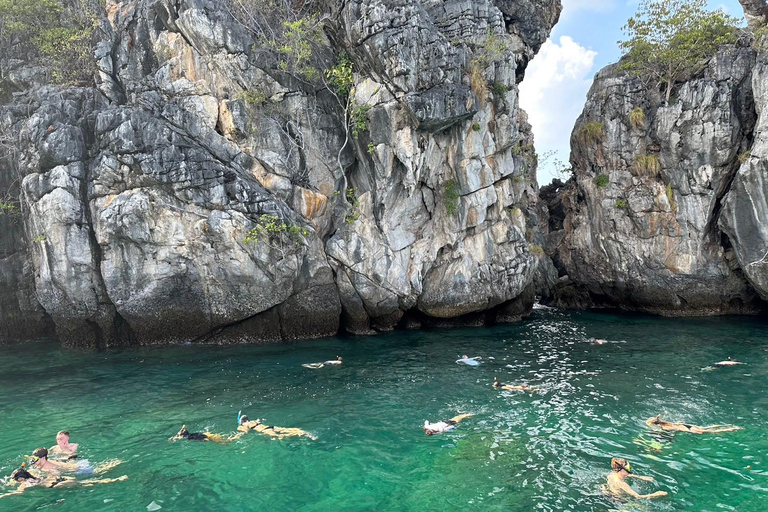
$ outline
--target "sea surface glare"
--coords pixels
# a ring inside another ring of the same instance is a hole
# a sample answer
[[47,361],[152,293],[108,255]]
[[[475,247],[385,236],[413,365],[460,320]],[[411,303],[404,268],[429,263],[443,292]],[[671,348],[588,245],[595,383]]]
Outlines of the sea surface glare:
[[[275,346],[181,346],[86,352],[67,351],[44,341],[0,347],[0,475],[5,477],[37,447],[54,445],[57,430],[68,429],[83,458],[96,462],[117,458],[125,461],[103,477],[129,476],[128,481],[86,488],[30,489],[22,495],[0,499],[1,511],[208,511],[421,511],[444,510],[513,511],[625,511],[758,512],[768,510],[768,322],[750,318],[677,319],[568,312],[539,308],[523,323],[487,328],[394,332],[371,337],[349,337]],[[190,431],[234,432],[238,410],[267,424],[305,429],[319,438],[274,440],[253,432],[228,445],[168,440],[185,423]],[[671,496],[650,501],[613,502],[600,492],[614,455],[628,458],[635,473],[654,477],[655,483],[632,482],[642,494],[665,489]],[[651,434],[644,421],[658,413],[666,419],[702,425],[732,423],[746,428],[742,431],[717,435]],[[422,422],[444,420],[461,413],[474,413],[453,432],[429,437],[421,431]],[[493,390],[493,376],[505,383],[541,386],[536,394]],[[749,364],[707,371],[702,369],[729,356]],[[308,370],[300,365],[331,359],[342,355],[343,365]],[[483,357],[478,368],[455,364],[462,354]],[[606,339],[609,344],[590,344],[590,338]]]

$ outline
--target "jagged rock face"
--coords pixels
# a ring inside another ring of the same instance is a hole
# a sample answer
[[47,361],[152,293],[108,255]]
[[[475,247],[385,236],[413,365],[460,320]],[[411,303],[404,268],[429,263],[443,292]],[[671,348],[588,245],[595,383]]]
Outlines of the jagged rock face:
[[731,181],[750,143],[755,120],[752,89],[755,52],[748,47],[724,48],[709,63],[701,76],[682,85],[668,106],[633,77],[619,71],[617,65],[607,67],[597,75],[572,136],[572,162],[575,180],[559,199],[566,209],[563,231],[548,235],[556,248],[555,260],[561,263],[572,281],[587,290],[596,302],[637,310],[669,315],[692,315],[753,312],[753,293],[739,271],[733,253],[724,246],[718,223],[724,196],[732,197]]
[[[768,84],[768,56],[763,44],[758,54],[756,65],[752,72],[752,85],[755,107],[758,115],[751,146],[745,154],[724,202],[719,224],[733,246],[740,266],[749,282],[764,300],[768,300],[768,176]],[[755,28],[765,27],[765,15],[768,11],[765,2],[744,2],[745,12],[752,15],[750,21]],[[757,16],[756,9],[762,17]]]
[[[518,318],[529,307],[537,259],[528,248],[536,233],[536,183],[531,131],[517,102],[517,82],[559,15],[559,2],[373,1],[329,3],[325,28],[336,51],[348,50],[358,69],[354,100],[369,107],[366,128],[357,140],[348,140],[343,112],[333,95],[286,72],[260,40],[233,19],[219,3],[210,0],[138,1],[108,2],[96,49],[99,71],[98,88],[33,88],[5,108],[3,126],[18,134],[24,236],[12,251],[16,269],[27,269],[17,300],[1,310],[4,321],[15,314],[55,329],[66,345],[90,347],[203,340],[226,342],[297,339],[335,334],[341,323],[353,333],[394,327],[408,311],[427,318],[448,319],[480,314],[502,319]],[[491,32],[501,34],[505,51],[477,70],[489,87],[470,87],[468,64]],[[271,216],[277,219],[272,231],[246,242],[249,230]]]

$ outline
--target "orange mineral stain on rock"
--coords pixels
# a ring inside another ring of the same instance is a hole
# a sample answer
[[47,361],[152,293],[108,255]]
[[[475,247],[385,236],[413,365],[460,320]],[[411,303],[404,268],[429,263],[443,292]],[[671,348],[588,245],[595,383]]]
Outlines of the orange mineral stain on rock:
[[326,196],[304,188],[297,188],[297,206],[300,214],[310,220],[325,214],[327,207],[328,198]]

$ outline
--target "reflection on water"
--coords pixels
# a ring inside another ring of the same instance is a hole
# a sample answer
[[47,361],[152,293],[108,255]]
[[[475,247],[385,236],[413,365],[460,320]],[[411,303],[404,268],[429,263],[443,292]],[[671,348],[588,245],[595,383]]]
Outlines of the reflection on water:
[[[697,510],[702,511],[767,509],[766,428],[768,397],[765,322],[746,318],[688,319],[683,320],[563,312],[543,307],[524,323],[495,328],[396,332],[373,337],[332,339],[287,346],[253,347],[186,346],[89,353],[67,352],[42,342],[0,348],[0,411],[4,420],[0,438],[0,474],[6,475],[36,447],[53,445],[56,431],[67,428],[90,461],[120,458],[126,462],[107,476],[129,475],[130,481],[91,488],[39,490],[0,500],[0,510],[144,510],[153,501],[164,510],[412,510],[448,508],[517,511]],[[252,433],[229,445],[167,441],[184,422],[191,431],[232,432],[239,410],[268,424],[306,429],[319,438],[276,441]],[[634,483],[640,492],[668,491],[671,497],[643,503],[614,503],[599,491],[614,456],[627,457],[637,473],[655,477],[656,484]],[[733,423],[747,428],[742,432],[705,436],[648,432],[644,420],[658,413],[671,420],[698,424]],[[475,414],[450,433],[427,438],[420,428],[424,420],[439,421],[466,412]],[[505,383],[538,385],[535,393],[493,390],[493,376]],[[749,364],[701,373],[701,368],[730,356]],[[330,359],[338,355],[344,358],[343,366],[306,369],[300,364]],[[481,367],[456,365],[455,358],[464,353],[483,356]]]

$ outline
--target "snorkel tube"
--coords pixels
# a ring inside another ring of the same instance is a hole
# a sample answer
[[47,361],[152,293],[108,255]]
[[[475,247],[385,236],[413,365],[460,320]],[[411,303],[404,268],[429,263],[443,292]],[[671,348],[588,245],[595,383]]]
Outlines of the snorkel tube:
[[241,410],[238,411],[237,420],[237,425],[240,426],[241,422],[241,416],[242,418]]

